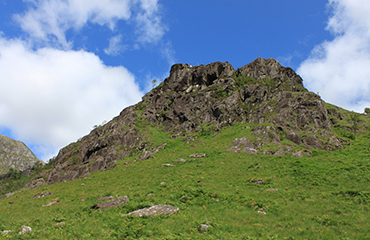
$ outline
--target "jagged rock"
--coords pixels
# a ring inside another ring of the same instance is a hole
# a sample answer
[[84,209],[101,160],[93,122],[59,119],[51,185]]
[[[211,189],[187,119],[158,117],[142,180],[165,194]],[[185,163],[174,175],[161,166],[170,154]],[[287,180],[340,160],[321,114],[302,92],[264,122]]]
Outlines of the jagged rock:
[[33,196],[33,198],[40,198],[54,194],[54,192],[44,192],[46,193],[43,192],[41,193],[39,193]]
[[145,160],[151,158],[155,157],[154,156],[154,154],[153,153],[149,151],[145,151],[144,153],[139,156],[140,160]]
[[39,178],[39,179],[34,180],[30,182],[25,185],[26,188],[31,188],[31,189],[39,187],[47,184],[43,178]]
[[179,209],[180,208],[169,205],[154,205],[154,206],[137,210],[126,214],[122,215],[122,217],[129,216],[131,215],[140,217],[145,216],[153,216],[162,214],[166,214],[171,215],[177,212]]
[[291,156],[296,157],[303,157],[303,155],[302,151],[298,151],[291,154],[293,155]]
[[279,156],[285,155],[285,151],[281,148],[279,148],[279,150],[274,153],[274,155]]
[[99,209],[104,210],[115,207],[125,204],[129,202],[129,200],[127,196],[121,196],[123,197],[119,197],[110,201],[100,203],[95,205],[90,208],[97,211]]
[[32,232],[32,228],[28,226],[25,226],[23,225],[20,230],[19,234],[21,235],[25,234],[29,232]]
[[6,174],[9,170],[11,168],[15,170],[22,171],[27,170],[31,168],[36,164],[44,165],[45,163],[38,159],[26,145],[22,142],[14,140],[6,136],[0,134],[0,174]]
[[296,133],[292,131],[287,132],[287,136],[286,134],[287,139],[296,144],[299,145],[301,144],[301,140],[299,134]]
[[239,152],[241,148],[242,149],[241,151],[248,154],[256,154],[258,151],[255,146],[251,141],[246,139],[246,137],[242,137],[234,140],[231,145],[232,146],[228,148],[227,151],[230,151]]

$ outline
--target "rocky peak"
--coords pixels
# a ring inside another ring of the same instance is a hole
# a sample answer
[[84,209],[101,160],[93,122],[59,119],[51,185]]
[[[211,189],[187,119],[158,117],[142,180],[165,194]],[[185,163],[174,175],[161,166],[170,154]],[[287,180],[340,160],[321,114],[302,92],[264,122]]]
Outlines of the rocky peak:
[[[253,139],[245,139],[242,146],[233,146],[235,151],[246,148],[248,153],[257,154],[284,154],[296,148],[333,150],[343,148],[332,129],[332,123],[329,117],[325,104],[318,95],[307,91],[302,84],[302,79],[292,69],[281,66],[279,62],[271,58],[267,59],[258,58],[254,61],[236,70],[228,63],[217,62],[206,65],[194,66],[187,64],[176,64],[172,66],[169,77],[157,87],[145,95],[142,101],[125,109],[111,121],[96,129],[76,143],[73,143],[61,150],[53,163],[54,168],[48,177],[47,182],[51,183],[78,178],[82,177],[91,172],[113,168],[117,159],[121,159],[133,153],[141,152],[139,159],[143,160],[154,156],[155,152],[161,150],[160,146],[152,146],[141,126],[148,125],[161,127],[172,138],[187,137],[205,129],[216,131],[238,123],[248,123],[251,127]],[[265,145],[272,145],[279,151],[273,152],[264,150]],[[284,138],[292,143],[286,146],[281,143]],[[294,152],[297,156],[302,154]]]
[[203,89],[208,86],[212,85],[215,80],[221,78],[226,78],[232,76],[234,72],[234,68],[227,62],[216,62],[207,65],[193,66],[186,64],[176,64],[171,67],[170,76],[164,81],[162,89],[164,91],[170,91],[181,92],[186,91],[189,87],[196,86],[200,89]]
[[0,174],[6,174],[11,167],[16,170],[23,171],[30,168],[36,164],[37,162],[42,163],[23,142],[18,141],[11,139],[8,137],[0,134]]
[[238,75],[242,75],[251,77],[257,80],[261,80],[267,78],[289,81],[294,84],[302,85],[303,82],[300,76],[295,73],[293,69],[281,66],[279,62],[273,58],[265,59],[259,57],[252,62],[242,67],[237,70]]

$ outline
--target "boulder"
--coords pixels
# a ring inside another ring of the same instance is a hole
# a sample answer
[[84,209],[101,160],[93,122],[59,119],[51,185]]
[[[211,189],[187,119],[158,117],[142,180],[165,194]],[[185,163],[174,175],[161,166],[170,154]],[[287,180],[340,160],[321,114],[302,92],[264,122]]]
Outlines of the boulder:
[[19,234],[21,235],[25,234],[29,232],[32,232],[32,228],[28,226],[25,226],[23,225],[20,230]]
[[169,205],[154,205],[154,206],[137,210],[126,214],[122,215],[122,217],[129,216],[136,216],[140,217],[145,216],[153,216],[157,215],[166,214],[171,215],[177,212],[179,209],[180,208]]

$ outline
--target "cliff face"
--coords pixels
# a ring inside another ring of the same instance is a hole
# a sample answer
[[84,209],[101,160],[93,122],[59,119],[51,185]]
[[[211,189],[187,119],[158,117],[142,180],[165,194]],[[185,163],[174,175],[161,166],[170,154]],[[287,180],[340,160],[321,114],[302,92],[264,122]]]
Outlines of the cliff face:
[[41,162],[23,142],[17,141],[5,136],[0,134],[0,174],[4,174],[8,172],[11,167],[16,170],[23,171],[27,169],[32,168],[36,163]]
[[[47,182],[51,183],[78,178],[95,171],[108,169],[114,167],[117,159],[123,158],[134,152],[142,151],[142,159],[152,156],[154,151],[159,149],[148,151],[145,135],[140,132],[140,121],[160,126],[174,138],[182,137],[188,134],[204,130],[206,126],[218,131],[228,126],[241,122],[247,122],[255,126],[252,130],[254,136],[252,145],[254,150],[249,153],[256,154],[291,154],[295,156],[300,156],[302,151],[298,154],[291,147],[303,146],[306,154],[310,154],[310,149],[335,150],[344,148],[332,128],[333,117],[329,115],[324,103],[319,96],[306,90],[302,84],[302,80],[292,69],[281,66],[276,60],[259,58],[254,61],[236,70],[229,63],[217,62],[208,65],[192,66],[185,64],[176,64],[172,66],[169,77],[159,86],[144,96],[141,102],[124,110],[110,122],[93,130],[90,134],[62,149],[53,163],[53,171],[49,174]],[[276,145],[276,151],[264,151],[264,146],[269,144]],[[283,139],[289,140],[287,145]],[[242,146],[234,146],[235,150]]]

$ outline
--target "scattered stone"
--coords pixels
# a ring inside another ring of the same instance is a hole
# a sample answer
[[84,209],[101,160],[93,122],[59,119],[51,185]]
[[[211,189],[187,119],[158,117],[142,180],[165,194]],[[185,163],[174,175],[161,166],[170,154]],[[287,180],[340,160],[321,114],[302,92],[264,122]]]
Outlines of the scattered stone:
[[169,205],[154,205],[154,206],[137,210],[126,214],[122,215],[122,217],[129,216],[131,215],[140,217],[145,216],[153,216],[162,214],[166,214],[170,215],[176,213],[179,209],[180,208]]
[[4,230],[2,233],[2,235],[6,235],[12,231],[10,230]]
[[150,158],[154,158],[154,154],[153,153],[149,151],[145,151],[144,153],[139,156],[140,160],[145,160]]
[[253,179],[250,181],[258,185],[264,185],[265,183],[266,182],[262,179]]
[[0,200],[4,198],[10,197],[10,196],[14,195],[17,191],[9,193],[8,193],[0,197]]
[[66,223],[64,222],[59,222],[55,224],[58,226],[65,226]]
[[206,154],[202,153],[201,154],[197,154],[189,155],[189,157],[196,158],[201,158],[206,156]]
[[202,233],[207,232],[208,232],[209,228],[209,225],[205,224],[200,224],[198,227],[198,231]]
[[97,211],[99,209],[104,210],[115,207],[125,204],[129,202],[129,200],[127,196],[121,196],[123,197],[119,197],[110,201],[100,203],[95,205],[90,208]]
[[153,195],[154,194],[150,193],[145,196],[149,197],[152,197]]
[[176,166],[168,163],[164,164],[162,164],[162,166],[167,167],[174,167]]
[[232,151],[236,153],[240,151],[241,148],[242,150],[242,152],[249,154],[254,154],[258,153],[258,151],[255,146],[251,141],[246,139],[246,137],[241,137],[243,138],[238,138],[233,141],[230,148],[227,149],[227,151]]
[[100,197],[96,200],[98,201],[102,201],[107,199],[112,200],[114,199],[113,196],[103,196],[105,197]]
[[85,186],[84,182],[83,184],[82,182],[81,186]]
[[268,189],[264,190],[266,191],[278,191],[278,189],[276,188],[270,188]]
[[42,207],[48,207],[53,205],[61,201],[60,200],[59,198],[58,200],[49,202],[50,203],[44,204],[43,203]]
[[281,148],[279,148],[279,150],[274,153],[274,155],[279,156],[285,155],[285,151]]
[[302,151],[298,151],[291,154],[293,155],[291,156],[296,157],[301,157],[299,158],[303,157],[303,155]]
[[172,161],[175,162],[185,162],[188,161],[182,158],[180,158]]
[[266,215],[266,212],[262,210],[261,211],[259,210],[256,212],[263,215]]
[[163,181],[160,183],[162,185],[166,183]]
[[188,136],[184,138],[183,142],[189,143],[190,142],[194,142],[195,141],[194,137],[190,136]]
[[16,202],[10,201],[9,204],[14,204]]
[[24,226],[24,224],[21,228],[21,229],[19,233],[20,234],[22,235],[29,232],[32,232],[32,228],[28,226]]
[[54,192],[45,192],[47,193],[42,192],[40,193],[39,193],[33,196],[33,198],[40,198],[54,194]]

